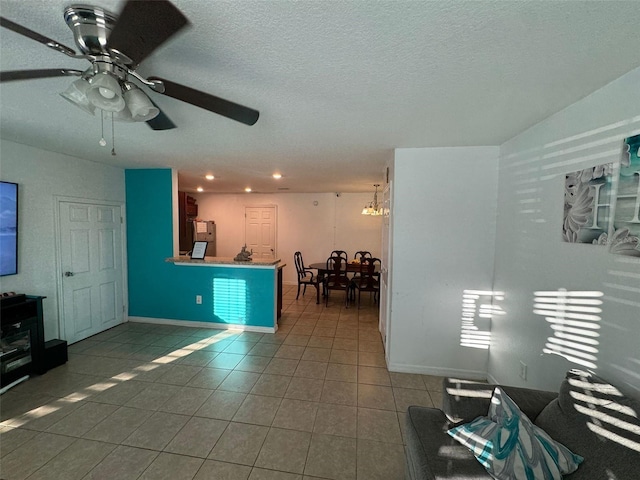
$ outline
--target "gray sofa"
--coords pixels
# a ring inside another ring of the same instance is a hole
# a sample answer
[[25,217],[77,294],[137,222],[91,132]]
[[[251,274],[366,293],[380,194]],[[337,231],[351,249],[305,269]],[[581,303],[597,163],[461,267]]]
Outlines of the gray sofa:
[[[619,389],[593,374],[571,369],[562,383],[559,393],[505,386],[500,386],[533,422],[556,440],[585,459],[577,471],[563,478],[572,480],[640,480],[640,401],[622,393]],[[443,405],[441,409],[412,406],[408,408],[405,427],[406,441],[406,480],[459,479],[479,479],[491,478],[469,450],[445,433],[450,428],[487,414],[494,385],[458,379],[446,378],[443,383]]]

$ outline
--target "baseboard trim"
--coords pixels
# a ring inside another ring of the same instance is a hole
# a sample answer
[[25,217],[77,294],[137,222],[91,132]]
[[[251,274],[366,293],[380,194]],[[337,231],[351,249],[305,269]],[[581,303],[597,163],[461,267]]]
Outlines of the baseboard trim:
[[127,321],[135,323],[142,323],[164,325],[180,326],[215,329],[243,331],[261,333],[275,333],[277,330],[277,325],[274,327],[265,327],[245,325],[207,322],[158,318],[150,317],[129,316]]
[[432,367],[394,363],[390,363],[387,369],[391,372],[409,373],[448,377],[460,377],[465,379],[478,380],[487,380],[487,372],[474,370],[455,369],[438,367]]

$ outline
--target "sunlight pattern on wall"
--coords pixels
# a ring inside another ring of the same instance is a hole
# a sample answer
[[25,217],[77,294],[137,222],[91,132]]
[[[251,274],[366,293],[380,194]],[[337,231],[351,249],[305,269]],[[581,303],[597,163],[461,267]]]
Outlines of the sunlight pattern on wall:
[[603,293],[599,291],[568,291],[564,288],[557,291],[541,291],[535,292],[534,305],[534,313],[545,317],[553,332],[552,336],[548,337],[543,352],[547,354],[559,355],[574,363],[593,369],[597,369],[597,358],[599,342],[600,317]]
[[246,324],[248,317],[248,292],[246,280],[233,278],[213,278],[213,314],[223,322],[237,324]]
[[494,302],[504,300],[504,292],[499,292],[476,290],[463,290],[461,322],[460,345],[466,347],[482,349],[489,349],[491,339],[490,322],[494,315],[504,315],[505,312]]

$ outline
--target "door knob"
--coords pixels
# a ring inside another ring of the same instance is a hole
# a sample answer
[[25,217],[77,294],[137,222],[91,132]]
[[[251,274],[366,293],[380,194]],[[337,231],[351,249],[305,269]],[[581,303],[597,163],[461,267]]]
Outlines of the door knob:
[[69,277],[74,276],[74,273],[69,271],[65,272],[64,275],[65,277]]

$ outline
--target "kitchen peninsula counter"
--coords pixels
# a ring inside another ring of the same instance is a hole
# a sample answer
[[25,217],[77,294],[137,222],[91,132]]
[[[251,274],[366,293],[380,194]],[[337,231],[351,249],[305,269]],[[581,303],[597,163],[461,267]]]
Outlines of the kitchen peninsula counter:
[[[286,264],[279,259],[255,259],[251,261],[235,261],[233,257],[206,257],[202,259],[192,259],[188,256],[165,257],[165,265],[171,270],[170,277],[175,280],[173,289],[166,294],[174,298],[172,316],[162,319],[154,318],[152,323],[164,323],[215,328],[240,328],[244,330],[265,333],[277,332],[279,318],[282,310],[282,269]],[[144,318],[134,318],[133,321],[152,321]]]

